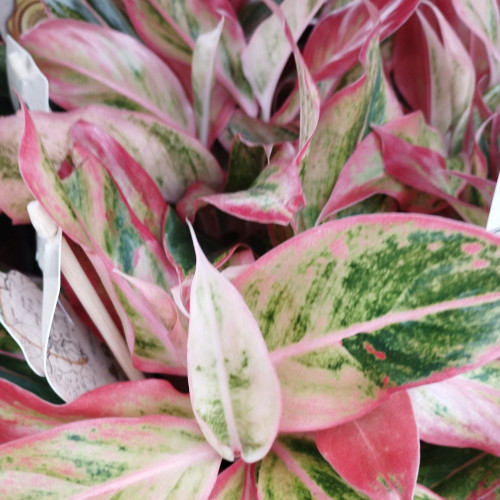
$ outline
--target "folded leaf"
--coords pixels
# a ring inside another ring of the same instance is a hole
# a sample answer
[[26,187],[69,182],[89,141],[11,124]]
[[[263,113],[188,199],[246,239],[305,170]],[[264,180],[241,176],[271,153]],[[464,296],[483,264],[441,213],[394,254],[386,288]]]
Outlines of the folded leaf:
[[[267,121],[270,117],[272,100],[279,78],[292,51],[289,41],[282,28],[282,21],[281,16],[273,14],[258,26],[245,49],[242,57],[245,74],[251,83],[255,94],[260,103],[263,119]],[[306,2],[295,0],[285,0],[279,7],[282,11],[287,21],[295,42],[301,36],[315,14],[324,2],[324,0],[317,0]]]
[[192,236],[196,254],[196,269],[191,288],[188,345],[188,375],[191,399],[196,417],[207,440],[227,461],[239,456],[246,462],[254,462],[261,459],[269,450],[277,433],[281,411],[281,400],[279,383],[257,324],[241,296],[231,283],[218,272],[206,259],[192,231]]
[[0,380],[0,443],[11,441],[57,427],[62,424],[87,419],[109,417],[137,417],[156,414],[170,415],[190,419],[194,418],[188,395],[177,392],[167,381],[155,379],[146,379],[140,381],[109,384],[88,392],[71,402],[63,405],[54,405],[40,399],[29,392],[7,381]]
[[292,146],[282,149],[280,153],[258,176],[248,189],[231,193],[216,194],[202,197],[203,201],[217,207],[222,211],[242,219],[254,221],[264,224],[273,224],[288,225],[294,215],[305,203],[299,176],[299,171],[294,158],[294,152]]
[[246,464],[241,460],[239,460],[225,470],[218,476],[217,481],[208,500],[257,500],[257,495],[254,471],[255,466]]
[[419,436],[413,414],[411,400],[404,390],[392,396],[374,410],[362,417],[351,422],[318,432],[316,436],[316,443],[321,454],[346,481],[371,499],[401,498],[412,499],[415,487],[419,462]]
[[139,111],[147,111],[167,123],[173,123],[190,132],[195,131],[193,112],[190,104],[176,76],[158,57],[133,38],[108,28],[78,21],[56,19],[41,24],[22,36],[21,43],[30,53],[39,67],[49,80],[51,99],[63,108],[72,109],[89,104],[104,104]]
[[438,383],[409,390],[421,438],[427,442],[444,446],[469,447],[480,449],[500,457],[500,431],[497,417],[500,405],[500,362],[496,361],[477,369]]
[[259,259],[234,281],[257,320],[277,370],[281,384],[284,411],[280,427],[283,431],[314,430],[334,426],[366,413],[393,392],[410,384],[414,386],[439,381],[488,362],[499,355],[500,276],[496,262],[500,255],[499,240],[481,229],[435,217],[403,214],[383,214],[347,218],[332,222],[296,236]]
[[0,446],[0,486],[4,495],[9,498],[19,498],[23,496],[48,496],[56,491],[59,496],[78,498],[109,497],[121,493],[130,498],[148,498],[170,495],[174,498],[189,500],[206,497],[212,488],[220,465],[220,458],[204,440],[195,422],[171,416],[158,415],[132,418],[111,418],[88,420],[62,425],[50,430],[20,439]]

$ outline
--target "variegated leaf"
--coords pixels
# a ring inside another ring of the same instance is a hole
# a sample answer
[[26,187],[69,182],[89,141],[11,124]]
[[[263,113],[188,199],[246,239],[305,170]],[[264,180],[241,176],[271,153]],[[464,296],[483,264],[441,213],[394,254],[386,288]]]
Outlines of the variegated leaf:
[[192,60],[192,55],[198,36],[215,29],[223,17],[224,19],[224,28],[222,32],[216,65],[217,80],[222,84],[249,115],[255,115],[257,110],[251,89],[242,71],[241,54],[245,45],[243,33],[230,3],[226,0],[183,0],[181,4],[171,0],[125,0],[127,11],[135,28],[147,45],[167,61],[181,62],[185,64],[184,68],[188,68]]
[[196,254],[196,269],[191,288],[188,345],[188,375],[191,399],[196,417],[205,436],[211,445],[228,461],[240,456],[246,462],[254,462],[261,459],[269,450],[277,434],[281,410],[281,399],[279,383],[257,323],[236,288],[210,264],[204,255],[192,231],[192,236]]
[[70,130],[70,137],[73,143],[77,143],[90,151],[94,156],[98,157],[116,184],[128,206],[135,215],[159,241],[161,241],[162,223],[167,209],[167,205],[155,183],[142,167],[115,139],[104,130],[94,124],[80,120],[73,125]]
[[389,498],[412,499],[415,487],[419,462],[419,436],[412,409],[412,404],[406,390],[393,395],[374,410],[358,419],[317,433],[316,443],[321,454],[348,483],[368,496],[372,500]]
[[56,491],[59,497],[84,499],[91,498],[110,498],[119,494],[132,498],[153,498],[161,496],[179,500],[191,500],[206,498],[214,484],[220,464],[220,458],[205,441],[194,421],[171,416],[156,415],[132,418],[109,418],[85,420],[56,427],[0,446],[0,487],[5,498],[19,498],[23,497],[51,498]]
[[302,166],[301,174],[302,184],[307,205],[298,215],[298,227],[305,229],[313,226],[330,195],[341,169],[354,151],[358,143],[368,132],[370,123],[383,123],[394,117],[388,113],[386,83],[382,69],[377,37],[373,37],[362,56],[365,66],[365,74],[357,81],[336,94],[323,108],[317,128],[311,140],[307,159]]
[[102,104],[139,111],[146,111],[166,122],[175,124],[187,131],[194,132],[195,128],[192,108],[176,76],[163,61],[132,37],[104,27],[72,20],[59,20],[55,19],[41,24],[22,36],[21,43],[30,53],[49,80],[51,99],[64,108],[72,109],[89,104]]
[[[242,56],[244,72],[252,85],[254,92],[260,103],[262,116],[267,121],[270,117],[272,100],[279,78],[292,51],[288,38],[283,31],[281,15],[272,14],[269,18],[262,22],[254,32]],[[323,4],[325,0],[317,0],[306,2],[295,0],[286,0],[279,5],[289,26],[294,40],[297,41],[307,27],[314,15]],[[268,6],[272,7],[271,2],[265,2]]]
[[231,193],[216,194],[202,197],[203,201],[217,207],[222,211],[242,219],[254,221],[264,224],[273,224],[288,225],[297,211],[303,206],[305,202],[300,181],[298,167],[295,161],[293,148],[290,146],[281,150],[276,157],[258,176],[248,189]]
[[257,494],[254,471],[255,465],[245,464],[241,459],[223,471],[218,477],[217,481],[208,500],[257,500]]
[[[372,18],[366,2],[353,1],[345,8],[334,9],[332,13],[323,17],[315,27],[305,46],[304,58],[316,81],[334,76],[338,78],[357,63],[360,51],[367,38],[374,27]],[[378,10],[378,20],[381,41],[399,29],[415,10],[421,0],[370,0],[370,4]]]
[[488,362],[499,355],[500,277],[496,263],[500,256],[499,239],[478,228],[436,217],[399,214],[385,214],[347,218],[325,224],[291,239],[259,259],[234,281],[257,320],[280,378],[284,407],[281,429],[285,431],[327,428],[350,420],[367,412],[392,393],[408,385],[420,385],[441,380]]
[[194,101],[194,109],[198,132],[198,136],[201,142],[206,145],[208,143],[210,119],[211,100],[215,76],[215,59],[224,23],[223,17],[216,28],[210,32],[199,35],[193,51],[191,73]]
[[70,403],[62,405],[54,405],[40,399],[29,392],[7,381],[0,380],[0,443],[4,443],[51,429],[63,424],[82,420],[109,417],[137,417],[156,414],[170,415],[190,419],[194,419],[188,395],[178,392],[166,381],[155,379],[147,379],[135,382],[125,382],[107,385],[86,393]]
[[441,382],[409,390],[421,438],[427,442],[444,446],[469,447],[480,449],[500,457],[500,428],[497,417],[500,410],[500,362],[496,361],[482,367]]
[[347,500],[358,500],[367,498],[349,485],[341,477],[319,453],[311,436],[303,435],[288,435],[280,438],[274,445],[270,452],[256,467],[258,498],[264,500],[299,500],[305,498],[312,498],[320,500],[335,500],[341,498]]
[[[377,135],[372,132],[359,144],[340,172],[339,176],[331,195],[324,207],[319,217],[319,222],[350,206],[376,194],[383,193],[392,197],[397,200],[401,208],[406,211],[433,213],[442,208],[444,203],[436,204],[436,197],[420,192],[405,185],[389,175],[385,169],[381,142]],[[413,113],[393,120],[376,129],[389,132],[411,144],[421,146],[444,155],[444,148],[440,135],[433,129],[426,125],[422,113]]]

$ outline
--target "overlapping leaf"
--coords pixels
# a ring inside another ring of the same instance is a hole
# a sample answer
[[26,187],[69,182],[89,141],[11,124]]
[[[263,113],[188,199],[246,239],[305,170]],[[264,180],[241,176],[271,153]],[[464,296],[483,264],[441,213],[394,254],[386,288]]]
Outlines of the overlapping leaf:
[[156,415],[132,418],[113,418],[86,420],[59,426],[53,429],[13,441],[0,446],[0,484],[3,494],[8,498],[19,498],[25,496],[49,497],[56,491],[59,496],[78,498],[107,497],[121,493],[134,498],[152,498],[159,495],[188,500],[205,497],[213,486],[220,464],[220,458],[204,440],[195,421],[171,416]]
[[72,109],[89,104],[101,104],[139,111],[146,111],[166,122],[174,124],[189,132],[194,132],[195,128],[192,108],[176,76],[162,60],[133,38],[108,28],[71,20],[56,20],[42,23],[24,35],[21,40],[22,45],[28,50],[49,81],[51,99],[64,108]]
[[62,405],[54,405],[40,399],[29,392],[7,381],[0,380],[0,443],[4,443],[51,429],[63,424],[82,420],[109,417],[137,417],[156,414],[169,415],[190,419],[194,418],[188,396],[178,392],[166,381],[151,379],[133,382],[125,382],[107,385],[86,393],[79,398],[70,403]]
[[478,448],[495,455],[500,456],[500,432],[497,419],[500,402],[500,367],[499,362],[494,362],[480,368],[438,383],[409,390],[421,438],[427,442],[445,446],[468,447]]
[[409,499],[413,498],[419,463],[419,436],[413,414],[411,400],[404,390],[392,396],[373,411],[358,419],[317,433],[316,442],[320,453],[345,480],[372,499],[401,498]]
[[259,323],[281,382],[284,408],[281,429],[286,431],[325,428],[351,420],[373,408],[390,393],[410,384],[415,385],[441,380],[494,359],[498,354],[498,324],[500,288],[498,239],[479,229],[438,218],[414,215],[385,215],[352,217],[329,223],[291,239],[260,259],[234,281]]

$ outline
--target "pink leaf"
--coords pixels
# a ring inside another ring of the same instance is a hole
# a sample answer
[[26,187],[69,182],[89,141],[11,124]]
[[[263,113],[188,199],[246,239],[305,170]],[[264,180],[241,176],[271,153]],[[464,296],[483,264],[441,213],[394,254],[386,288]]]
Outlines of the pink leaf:
[[109,417],[138,417],[143,415],[162,414],[168,414],[189,419],[194,418],[188,395],[182,394],[177,391],[166,381],[155,379],[151,379],[134,382],[125,382],[107,385],[86,393],[70,403],[62,405],[54,405],[38,398],[31,393],[0,378],[0,443],[11,441],[57,427],[62,424],[87,419]]
[[445,446],[478,448],[495,455],[500,456],[500,426],[498,422],[498,416],[500,405],[500,362],[494,362],[478,369],[438,383],[422,387],[411,389],[409,393],[413,404],[416,419],[421,439],[434,444]]
[[417,477],[419,461],[419,437],[410,399],[406,392],[400,392],[392,396],[374,410],[362,417],[345,424],[319,432],[316,437],[316,443],[321,454],[347,482],[372,499],[412,499]]
[[245,464],[241,459],[222,472],[218,477],[213,490],[210,495],[209,500],[227,500],[231,499],[238,500],[257,500],[257,495],[254,472],[255,465]]
[[190,104],[178,80],[172,71],[154,54],[132,37],[108,28],[78,21],[57,19],[45,22],[37,26],[22,37],[21,43],[30,53],[49,80],[51,97],[55,102],[64,108],[71,109],[89,104],[103,104],[148,112],[168,123],[173,123],[190,132],[195,130],[193,112]]
[[196,417],[207,440],[225,459],[231,460],[240,455],[245,462],[254,462],[261,459],[269,450],[277,434],[281,410],[280,386],[258,326],[250,311],[236,288],[209,263],[198,244],[191,229],[197,264],[191,288],[188,345],[188,376],[191,400]]

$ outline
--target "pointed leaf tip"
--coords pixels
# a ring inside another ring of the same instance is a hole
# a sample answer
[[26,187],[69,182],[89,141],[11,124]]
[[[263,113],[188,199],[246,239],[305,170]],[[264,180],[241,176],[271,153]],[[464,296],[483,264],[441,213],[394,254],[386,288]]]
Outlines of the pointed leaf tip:
[[267,454],[277,434],[281,413],[281,396],[279,382],[257,323],[240,294],[233,285],[212,266],[204,255],[196,239],[193,229],[189,226],[194,244],[197,262],[191,289],[190,304],[190,319],[188,341],[188,376],[191,399],[197,420],[207,440],[225,459],[231,461],[240,456],[247,463],[255,462]]

